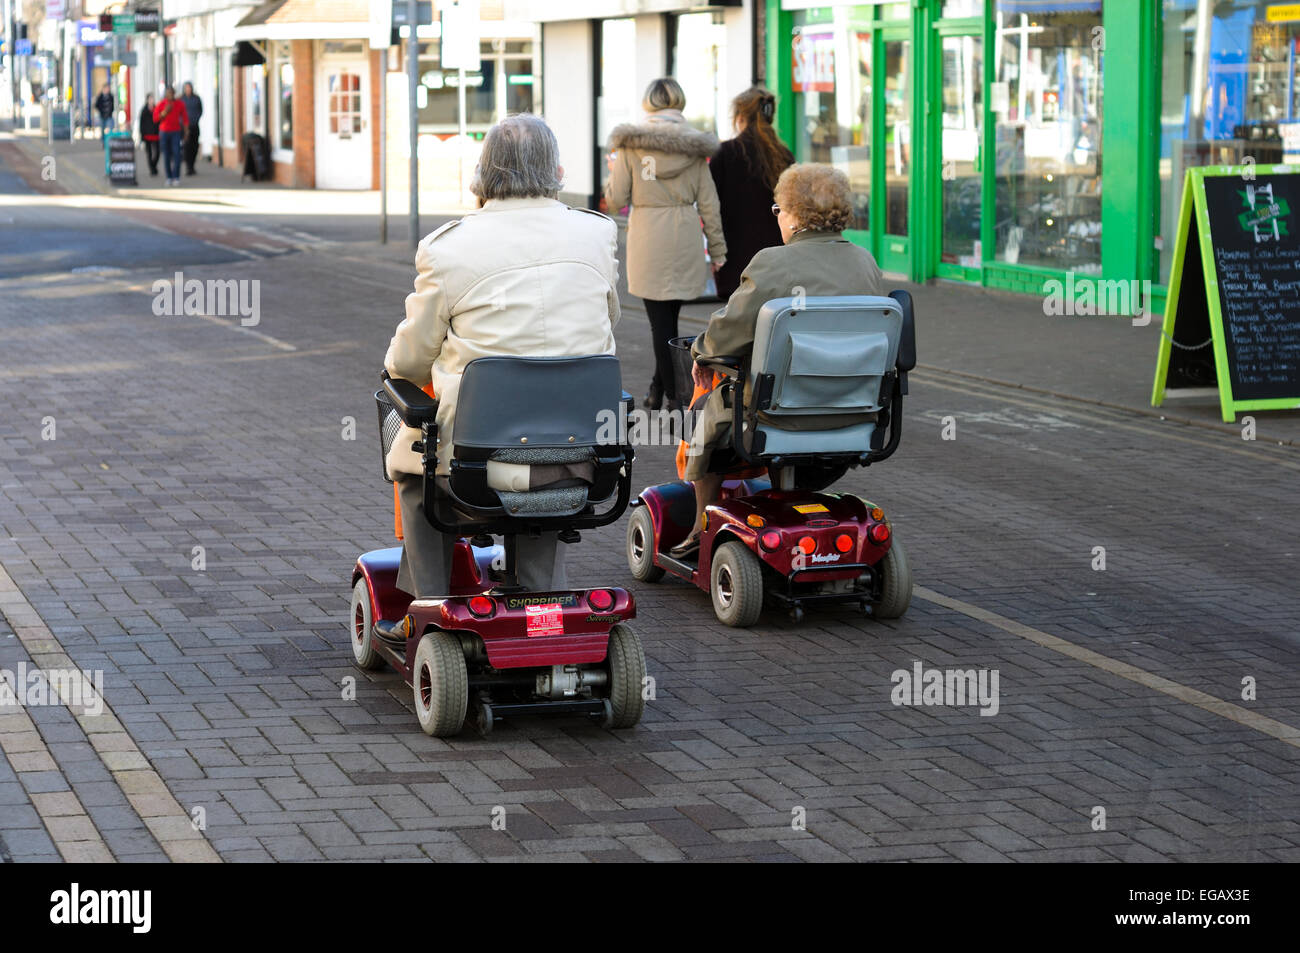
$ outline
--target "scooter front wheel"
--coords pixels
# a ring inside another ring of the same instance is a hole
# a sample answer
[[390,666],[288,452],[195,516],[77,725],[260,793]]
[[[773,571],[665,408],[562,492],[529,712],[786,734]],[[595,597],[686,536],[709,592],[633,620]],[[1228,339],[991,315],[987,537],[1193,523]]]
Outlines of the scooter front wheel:
[[464,725],[468,703],[468,678],[464,655],[459,641],[448,632],[434,631],[423,635],[417,647],[412,675],[412,686],[417,719],[426,734],[438,737],[449,737],[459,733]]
[[358,667],[365,670],[376,670],[383,666],[384,660],[374,646],[372,605],[368,583],[363,575],[357,582],[353,589],[349,616],[350,620],[351,642],[355,662]]
[[654,554],[656,541],[651,514],[646,506],[642,505],[635,508],[629,521],[627,535],[627,556],[629,568],[634,578],[642,582],[652,583],[660,580],[665,574],[665,570],[654,563]]

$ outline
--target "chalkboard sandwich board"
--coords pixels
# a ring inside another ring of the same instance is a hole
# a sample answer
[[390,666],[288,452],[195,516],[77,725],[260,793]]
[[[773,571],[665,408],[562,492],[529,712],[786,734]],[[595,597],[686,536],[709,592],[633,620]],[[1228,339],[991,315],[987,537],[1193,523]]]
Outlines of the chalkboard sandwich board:
[[1223,421],[1234,422],[1237,412],[1300,408],[1300,166],[1281,165],[1210,166],[1189,169],[1185,179],[1151,404],[1160,407],[1168,391],[1217,385]]
[[129,136],[112,137],[108,144],[108,167],[110,180],[113,184],[126,185],[136,185],[135,146],[134,140]]

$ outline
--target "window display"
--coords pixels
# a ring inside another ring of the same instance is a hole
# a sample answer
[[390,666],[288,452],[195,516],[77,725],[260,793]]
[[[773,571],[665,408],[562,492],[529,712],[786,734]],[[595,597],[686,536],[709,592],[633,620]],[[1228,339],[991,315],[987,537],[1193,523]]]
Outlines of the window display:
[[868,229],[872,171],[871,158],[873,114],[872,64],[873,60],[872,7],[840,7],[795,12],[792,42],[792,92],[795,97],[796,155],[799,161],[828,163],[848,174],[854,197],[855,229]]
[[1230,4],[1205,0],[1167,0],[1163,5],[1159,180],[1159,230],[1156,241],[1160,283],[1167,283],[1185,172],[1188,167],[1216,164],[1300,163],[1300,7],[1274,2],[1243,0]]
[[995,129],[995,260],[1095,274],[1100,272],[1102,72],[1104,44],[1101,2],[1072,4],[1069,12],[1024,13],[1024,4],[1000,0],[995,10],[994,81],[988,92]]

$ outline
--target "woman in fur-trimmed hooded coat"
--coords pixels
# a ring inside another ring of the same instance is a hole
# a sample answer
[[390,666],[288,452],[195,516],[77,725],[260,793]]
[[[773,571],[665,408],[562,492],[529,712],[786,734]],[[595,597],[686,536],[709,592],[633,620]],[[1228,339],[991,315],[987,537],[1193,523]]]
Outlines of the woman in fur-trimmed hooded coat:
[[701,296],[708,278],[700,221],[714,268],[723,266],[727,257],[717,192],[706,162],[720,146],[715,136],[686,124],[681,111],[686,101],[677,82],[666,78],[651,82],[643,104],[648,114],[645,123],[617,125],[611,133],[609,148],[613,152],[605,194],[611,213],[629,204],[626,257],[629,292],[646,300],[656,358],[656,371],[645,405],[658,410],[666,394],[671,407],[677,406],[668,340],[677,335],[677,319],[682,301]]

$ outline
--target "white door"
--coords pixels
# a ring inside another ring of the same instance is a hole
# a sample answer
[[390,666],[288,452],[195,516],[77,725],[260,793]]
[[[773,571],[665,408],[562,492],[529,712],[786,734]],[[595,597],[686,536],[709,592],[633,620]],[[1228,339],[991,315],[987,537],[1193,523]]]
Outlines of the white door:
[[369,118],[368,66],[365,59],[330,60],[322,59],[316,80],[316,188],[321,189],[370,189],[372,184],[372,154]]

